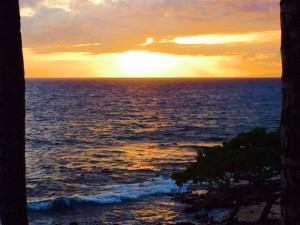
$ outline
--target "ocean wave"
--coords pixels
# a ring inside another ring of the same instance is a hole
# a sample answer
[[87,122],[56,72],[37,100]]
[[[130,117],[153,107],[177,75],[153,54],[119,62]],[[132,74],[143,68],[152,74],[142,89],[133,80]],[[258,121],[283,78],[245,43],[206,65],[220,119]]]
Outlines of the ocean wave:
[[182,192],[186,192],[188,185],[186,185],[180,188],[176,185],[175,181],[169,178],[165,178],[161,176],[153,178],[141,183],[119,185],[113,186],[104,191],[97,195],[90,195],[78,197],[62,197],[51,200],[45,201],[35,202],[31,202],[27,205],[29,210],[38,211],[49,211],[47,210],[61,211],[69,209],[70,210],[74,209],[83,204],[107,204],[120,203],[127,200],[136,200],[141,199],[145,197],[157,195],[175,193]]

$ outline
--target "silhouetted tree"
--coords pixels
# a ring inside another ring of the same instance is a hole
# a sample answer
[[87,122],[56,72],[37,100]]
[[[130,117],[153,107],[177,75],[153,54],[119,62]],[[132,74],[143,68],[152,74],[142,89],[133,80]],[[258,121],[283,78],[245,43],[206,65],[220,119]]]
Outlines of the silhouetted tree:
[[0,197],[1,219],[3,225],[27,225],[26,191],[25,182],[25,96],[24,71],[20,27],[20,17],[18,0],[8,0],[6,1],[0,1]]
[[281,49],[283,69],[282,82],[282,105],[281,128],[282,152],[281,156],[282,164],[282,225],[300,225],[300,0],[281,0],[281,17],[282,39],[282,44]]

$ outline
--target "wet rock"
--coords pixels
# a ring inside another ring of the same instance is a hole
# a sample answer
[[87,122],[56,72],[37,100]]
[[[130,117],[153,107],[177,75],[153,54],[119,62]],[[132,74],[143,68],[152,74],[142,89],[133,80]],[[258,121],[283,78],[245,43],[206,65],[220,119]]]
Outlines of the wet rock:
[[214,192],[207,195],[206,195],[204,207],[207,211],[208,210],[219,208],[229,208],[233,206],[234,205],[234,201],[231,197],[230,194],[221,192]]
[[196,225],[194,223],[190,222],[179,222],[175,223],[161,222],[163,223],[158,223],[155,225]]
[[198,221],[196,222],[207,223],[209,221],[209,217],[206,211],[201,211],[193,217],[195,221],[196,220]]
[[175,225],[196,225],[194,223],[190,222],[177,222],[179,223],[175,223]]
[[74,221],[75,222],[72,222],[68,225],[80,225],[78,223]]
[[221,223],[229,219],[230,216],[233,210],[231,209],[223,208],[225,209],[217,209],[211,210],[208,214],[210,222],[211,221],[215,223]]
[[205,199],[205,195],[203,194],[199,194],[201,195],[191,192],[187,193],[185,193],[176,195],[174,198],[175,201],[179,201],[180,202],[188,205],[184,211],[187,212],[196,212],[200,210],[204,207]]
[[157,225],[174,225],[174,223],[164,222],[160,223],[155,224]]

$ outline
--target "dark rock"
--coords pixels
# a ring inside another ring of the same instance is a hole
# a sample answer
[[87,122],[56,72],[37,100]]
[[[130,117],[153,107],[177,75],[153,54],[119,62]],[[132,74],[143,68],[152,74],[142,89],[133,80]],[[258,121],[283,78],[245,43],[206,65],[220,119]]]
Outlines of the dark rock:
[[206,195],[200,195],[194,194],[190,192],[186,193],[184,193],[175,195],[174,200],[177,201],[187,204],[200,204],[204,202],[205,196]]
[[155,225],[174,225],[174,223],[164,222],[160,222],[162,223],[158,223]]
[[177,222],[179,223],[175,223],[175,225],[196,225],[194,223],[190,222]]
[[197,221],[202,223],[207,222],[209,221],[209,217],[207,213],[206,212],[202,212],[194,216],[194,219],[197,220]]
[[74,221],[75,222],[72,222],[68,225],[80,225],[78,223]]
[[[196,191],[178,194],[174,195],[174,200],[187,205],[184,212],[189,213],[198,213],[193,219],[202,224],[207,224],[215,221],[215,218],[210,218],[207,212],[217,209],[228,209],[228,210],[241,207],[245,207],[250,206],[258,202],[268,202],[269,199],[272,198],[280,192],[280,182],[276,181],[270,181],[270,182],[262,186],[255,185],[251,184],[245,185],[238,185],[231,188],[225,189],[218,189],[210,190],[206,193],[198,192]],[[183,223],[175,223],[175,225],[186,224],[193,224],[189,222],[185,222]],[[223,214],[218,217],[220,217],[217,222],[222,221]],[[229,216],[224,214],[224,220]]]

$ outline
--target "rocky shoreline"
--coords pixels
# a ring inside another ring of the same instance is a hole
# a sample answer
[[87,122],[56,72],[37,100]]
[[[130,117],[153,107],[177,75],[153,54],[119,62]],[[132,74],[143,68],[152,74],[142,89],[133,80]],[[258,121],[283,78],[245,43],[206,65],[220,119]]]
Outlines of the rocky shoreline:
[[[217,189],[203,190],[196,186],[188,192],[176,194],[172,195],[174,201],[186,205],[182,213],[189,214],[190,220],[175,223],[169,222],[158,223],[155,225],[209,225],[213,224],[226,225],[280,225],[280,180],[278,179],[267,182],[268,183],[261,186],[249,185],[237,185],[228,189]],[[80,225],[76,222],[73,222],[68,225]],[[120,225],[123,223],[117,223],[113,225]]]
[[160,223],[156,225],[186,225],[190,224],[205,225],[209,224],[232,225],[245,224],[262,225],[280,225],[280,180],[273,180],[262,186],[246,185],[238,185],[227,190],[216,189],[207,191],[199,190],[194,190],[187,193],[175,194],[174,200],[186,205],[185,209],[182,213],[188,213],[192,215],[193,221],[177,223]]

